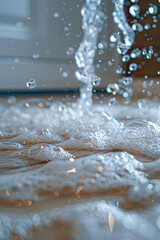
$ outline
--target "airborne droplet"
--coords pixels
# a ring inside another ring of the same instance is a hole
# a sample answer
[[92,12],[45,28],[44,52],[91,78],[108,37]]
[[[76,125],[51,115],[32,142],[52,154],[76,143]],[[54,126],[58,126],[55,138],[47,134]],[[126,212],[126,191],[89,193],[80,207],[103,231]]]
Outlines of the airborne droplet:
[[34,79],[30,79],[26,84],[27,88],[32,89],[34,89],[36,86],[36,80]]
[[125,44],[120,42],[120,43],[117,44],[117,50],[119,54],[126,54],[128,50],[128,48]]
[[111,94],[116,95],[118,93],[119,89],[119,87],[117,83],[112,83],[110,84],[109,84],[106,90],[108,93],[113,93]]
[[136,71],[138,67],[136,63],[131,63],[129,66],[129,70],[132,71]]
[[129,13],[130,13],[132,17],[139,17],[140,9],[139,5],[137,4],[133,5],[129,8]]

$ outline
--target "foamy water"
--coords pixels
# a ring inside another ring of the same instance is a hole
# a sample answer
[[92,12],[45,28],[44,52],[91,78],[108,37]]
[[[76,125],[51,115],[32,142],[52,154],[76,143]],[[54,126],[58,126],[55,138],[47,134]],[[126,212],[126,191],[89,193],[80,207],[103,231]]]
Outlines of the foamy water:
[[[84,37],[75,55],[76,62],[79,69],[75,72],[77,79],[82,82],[81,95],[79,101],[74,103],[50,102],[42,99],[32,98],[16,103],[16,98],[10,97],[7,102],[3,101],[0,105],[1,122],[0,129],[0,240],[13,240],[32,239],[36,240],[47,239],[106,240],[106,239],[135,240],[152,239],[159,240],[160,232],[160,181],[159,177],[160,167],[160,107],[158,101],[150,101],[146,99],[139,99],[136,103],[125,105],[110,100],[109,104],[92,104],[92,94],[93,86],[99,85],[101,79],[96,75],[94,59],[97,50],[98,36],[102,29],[105,16],[102,10],[101,0],[87,0],[81,11]],[[135,38],[135,31],[140,32],[144,31],[142,25],[135,21],[131,27],[128,23],[124,11],[124,0],[113,1],[115,7],[113,18],[123,35],[123,40],[119,33],[114,33],[110,38],[111,42],[117,42],[117,52],[122,55],[122,62],[127,62],[132,58],[138,58],[141,54],[141,50],[135,48],[130,55],[126,54],[134,42]],[[129,66],[129,77],[123,76],[115,83],[108,85],[107,92],[121,95],[129,101],[134,92],[129,86],[133,81],[132,72],[137,70],[137,64],[132,62]],[[138,19],[140,12],[138,1],[132,0],[132,4],[129,9],[131,16]],[[148,60],[154,53],[153,47],[149,45],[149,53],[145,48],[142,52]],[[158,11],[155,5],[150,5],[148,14],[156,15]],[[32,79],[25,84],[31,89],[36,87],[36,79]]]
[[91,107],[89,112],[83,112],[77,103],[63,104],[59,102],[50,103],[39,99],[29,99],[10,106],[1,103],[0,109],[2,114],[0,134],[1,138],[0,149],[1,153],[0,166],[0,239],[11,239],[15,236],[20,236],[25,239],[43,239],[43,233],[46,238],[64,239],[67,234],[68,239],[118,239],[123,239],[127,237],[131,239],[159,239],[160,229],[160,209],[159,204],[160,191],[159,168],[160,148],[159,103],[141,99],[135,104],[125,106],[120,104],[109,106],[105,104],[96,104]]

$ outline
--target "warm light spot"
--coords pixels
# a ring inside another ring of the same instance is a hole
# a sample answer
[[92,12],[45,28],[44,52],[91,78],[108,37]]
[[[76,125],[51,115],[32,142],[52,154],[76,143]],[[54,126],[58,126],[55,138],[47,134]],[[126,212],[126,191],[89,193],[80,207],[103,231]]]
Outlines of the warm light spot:
[[97,168],[99,172],[103,172],[103,170],[104,170],[102,166],[98,166],[98,168]]
[[11,194],[7,191],[6,190],[6,195],[9,196]]
[[111,232],[113,232],[114,222],[113,216],[112,216],[111,212],[109,212],[108,217],[109,227]]
[[30,107],[29,103],[24,104],[27,106],[25,107]]
[[72,169],[67,171],[67,173],[76,173],[76,169],[74,168]]
[[40,102],[39,104],[38,102],[39,107],[42,107],[43,109],[44,105],[44,104]]
[[16,201],[15,204],[16,207],[21,207],[22,205],[23,204],[19,201]]
[[26,204],[27,206],[31,206],[32,205],[32,201],[27,201]]
[[59,195],[60,195],[58,191],[55,191],[54,193],[57,198]]
[[74,194],[78,197],[76,198],[80,198],[80,196],[81,198],[80,193],[83,189],[82,185],[81,187],[80,185],[77,189],[76,193]]
[[123,185],[121,183],[119,186],[119,190],[123,190]]
[[83,188],[82,186],[79,186],[77,189],[76,193],[79,194],[80,192],[81,190],[82,192]]
[[17,63],[19,62],[19,59],[17,57],[14,62]]
[[40,148],[43,149],[44,147],[45,146],[41,145]]
[[44,134],[44,129],[42,129],[42,133],[44,136],[45,132]]

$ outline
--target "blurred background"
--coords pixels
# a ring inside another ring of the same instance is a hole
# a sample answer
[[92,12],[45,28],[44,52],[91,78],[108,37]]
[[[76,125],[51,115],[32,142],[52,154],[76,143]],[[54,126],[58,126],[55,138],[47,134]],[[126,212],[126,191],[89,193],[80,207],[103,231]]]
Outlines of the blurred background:
[[[85,0],[71,0],[67,1],[59,0],[0,0],[0,81],[0,92],[34,92],[38,91],[43,92],[78,90],[80,86],[79,82],[75,78],[74,73],[76,69],[74,58],[74,54],[80,43],[83,37],[83,33],[81,29],[81,18],[80,11],[83,4],[85,4]],[[106,88],[108,83],[116,79],[115,70],[116,64],[114,63],[120,59],[112,43],[110,48],[109,45],[109,39],[111,32],[111,28],[113,33],[116,26],[114,25],[112,17],[113,4],[109,1],[105,0],[103,3],[103,10],[106,15],[103,32],[100,34],[99,43],[102,43],[97,53],[95,62],[97,70],[97,74],[101,76],[102,82],[99,88]],[[33,91],[26,87],[26,83],[31,79],[36,79],[36,87]]]
[[[80,11],[83,4],[85,4],[85,0],[0,0],[0,93],[21,93],[38,92],[42,93],[53,92],[62,92],[78,90],[80,85],[76,79],[74,73],[77,68],[75,64],[74,55],[83,37],[83,32],[81,29],[81,16]],[[132,58],[127,62],[122,62],[122,56],[118,55],[116,49],[116,43],[110,42],[110,35],[119,31],[113,21],[112,14],[114,7],[112,0],[103,0],[102,7],[106,17],[105,18],[104,26],[99,38],[95,62],[97,74],[102,78],[101,84],[97,89],[106,89],[107,85],[112,82],[116,82],[121,75],[132,75],[135,79],[133,86],[137,91],[144,96],[148,94],[147,91],[153,92],[153,84],[149,82],[160,77],[160,58],[159,54],[160,46],[160,40],[159,7],[160,3],[156,0],[152,0],[152,3],[148,0],[138,2],[140,9],[140,18],[135,18],[129,12],[130,6],[134,5],[134,1],[128,0],[125,1],[125,8],[127,20],[131,26],[137,22],[141,24],[143,31],[136,32],[136,41],[129,53],[130,57],[133,50],[140,51],[141,53],[138,58]],[[32,89],[28,89],[26,83],[33,78],[36,82],[36,88]],[[131,73],[129,71],[129,64],[136,63],[138,67],[136,71]],[[157,7],[156,13],[149,14],[148,10],[149,6],[154,6],[154,3]],[[155,94],[159,94],[159,88],[160,84],[156,84]],[[148,55],[152,47],[152,53]],[[144,88],[149,88],[149,90],[144,90]],[[142,54],[143,50],[146,53]]]

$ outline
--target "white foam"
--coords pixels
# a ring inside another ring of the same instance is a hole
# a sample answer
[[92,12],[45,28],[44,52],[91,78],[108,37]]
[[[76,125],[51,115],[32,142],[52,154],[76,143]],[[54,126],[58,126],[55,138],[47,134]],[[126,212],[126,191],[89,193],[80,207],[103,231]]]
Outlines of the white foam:
[[[0,145],[3,150],[3,158],[6,151],[7,156],[5,164],[9,161],[16,162],[17,156],[21,164],[15,166],[24,166],[17,171],[5,169],[5,174],[1,161],[0,190],[0,198],[5,201],[10,200],[14,202],[20,201],[24,202],[29,201],[38,202],[43,200],[43,193],[47,192],[48,196],[58,196],[59,200],[64,197],[69,200],[71,196],[76,201],[85,198],[91,198],[95,196],[102,199],[109,195],[114,199],[115,192],[118,197],[121,190],[121,197],[124,205],[127,197],[127,204],[134,202],[138,202],[143,206],[148,205],[149,207],[152,198],[156,203],[160,196],[159,162],[160,154],[159,144],[160,138],[159,115],[159,107],[158,103],[141,101],[136,105],[127,106],[115,105],[111,107],[107,105],[94,105],[90,108],[90,112],[82,111],[77,104],[67,105],[57,102],[45,106],[41,109],[38,104],[39,100],[34,104],[30,100],[30,107],[26,107],[26,102],[18,103],[13,106],[7,107],[7,113],[4,105],[0,107],[7,115],[3,115],[1,122],[1,141]],[[159,226],[159,216],[154,209],[152,213],[149,209],[141,214],[136,211],[132,214],[115,207],[115,217],[113,210],[112,215],[116,224],[113,239],[117,239],[118,232],[124,237],[129,235],[131,239],[136,236],[139,239],[151,239],[154,235],[154,239],[158,239],[157,230]],[[42,213],[36,212],[32,215],[27,214],[24,209],[22,214],[20,210],[18,216],[10,214],[9,209],[14,207],[10,205],[6,213],[1,214],[0,218],[1,222],[0,235],[0,239],[11,239],[11,232],[18,234],[24,237],[29,236],[27,232],[35,226],[42,229],[45,224],[49,226],[51,219],[54,219],[56,215],[54,209],[50,213]],[[67,210],[61,211],[60,219],[73,222],[84,229],[77,239],[84,239],[84,235],[89,239],[94,239],[97,235],[92,231],[93,227],[99,235],[99,239],[106,239],[106,232],[104,233],[103,223],[100,223],[96,214],[93,201],[88,207],[87,203],[80,205],[75,202],[75,207],[66,207]],[[89,156],[78,157],[79,153],[84,149]],[[152,225],[148,219],[150,213],[154,220]],[[26,166],[34,163],[34,169]],[[91,213],[87,213],[86,208],[92,209]],[[2,221],[8,221],[8,225],[2,224]],[[146,229],[150,229],[149,233],[145,235]],[[89,154],[93,151],[99,151],[95,154]],[[105,209],[101,216],[106,214]],[[140,227],[140,221],[144,222]],[[150,104],[152,108],[148,110]],[[81,214],[78,209],[82,209]],[[37,164],[43,162],[43,165]],[[36,114],[36,118],[32,117]],[[73,150],[74,154],[70,154]],[[70,209],[74,209],[73,213]],[[87,223],[85,219],[89,219]],[[152,203],[153,207],[156,205]],[[108,204],[106,208],[109,209]]]

